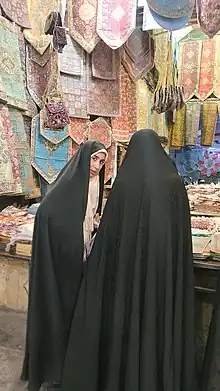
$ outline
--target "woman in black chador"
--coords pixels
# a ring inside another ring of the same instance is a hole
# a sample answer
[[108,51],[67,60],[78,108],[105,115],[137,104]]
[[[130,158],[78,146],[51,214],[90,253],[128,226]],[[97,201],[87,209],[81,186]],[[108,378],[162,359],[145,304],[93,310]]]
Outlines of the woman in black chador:
[[61,387],[62,391],[195,391],[194,374],[195,369],[194,330],[194,295],[190,219],[188,200],[182,179],[178,174],[170,159],[161,147],[160,140],[153,130],[143,130],[135,133],[131,140],[126,156],[109,197],[95,242],[87,264],[79,295],[71,328],[65,360]]
[[218,282],[215,300],[214,306],[210,328],[209,333],[206,349],[201,379],[200,390],[203,391],[220,391],[220,276]]
[[28,391],[38,391],[43,383],[48,382],[60,381],[62,368],[70,327],[75,305],[77,299],[82,276],[85,245],[90,241],[95,227],[96,213],[101,214],[101,209],[104,181],[104,165],[108,154],[104,146],[97,142],[87,142],[80,147],[76,156],[71,159],[60,175],[55,185],[42,202],[36,215],[31,266],[30,289],[25,359],[21,379],[29,381]]

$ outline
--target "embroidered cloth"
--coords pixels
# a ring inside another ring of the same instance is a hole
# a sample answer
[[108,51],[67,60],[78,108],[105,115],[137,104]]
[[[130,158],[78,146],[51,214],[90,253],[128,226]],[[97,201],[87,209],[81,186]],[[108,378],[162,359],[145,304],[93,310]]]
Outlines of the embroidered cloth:
[[116,66],[115,51],[109,47],[101,40],[98,43],[92,53],[92,76],[100,79],[107,80],[115,80],[116,78]]
[[7,101],[7,96],[4,89],[1,77],[0,75],[0,102],[2,102],[6,103]]
[[100,37],[107,45],[113,49],[116,49],[122,46],[127,40],[135,28],[136,24],[136,16],[137,0],[98,0],[97,30],[97,32]]
[[213,91],[215,96],[220,99],[220,35],[218,35],[214,38],[215,42],[215,57],[214,76],[214,82]]
[[214,102],[208,102],[208,101],[203,103],[202,110],[202,125],[201,138],[201,142],[200,144],[204,146],[211,146],[214,140],[214,136],[216,127],[217,116],[218,112],[218,104]]
[[184,105],[181,109],[177,110],[176,111],[175,118],[175,122],[168,125],[168,129],[169,141],[170,147],[174,149],[177,148],[184,146],[185,132],[185,114],[186,106]]
[[90,67],[89,72],[88,85],[88,114],[93,115],[107,117],[112,117],[120,115],[120,78],[119,74],[120,68],[120,56],[118,51],[115,52],[116,68],[116,80],[103,80],[96,78],[92,76],[92,70]]
[[187,16],[192,13],[193,7],[194,9],[195,0],[168,0],[170,1],[164,0],[148,0],[148,3],[149,7],[160,15],[167,18],[179,18]]
[[121,51],[122,59],[123,64],[133,81],[139,80],[142,76],[151,70],[154,65],[154,53],[155,49],[154,45],[154,41],[146,31],[144,32],[140,29],[136,29],[131,35],[125,44]]
[[24,36],[27,41],[42,55],[50,44],[52,39],[50,35],[45,35],[44,30],[46,20],[51,11],[59,10],[60,2],[59,0],[28,0],[30,21],[31,25],[31,29],[24,29]]
[[155,56],[154,63],[155,61],[155,66],[159,74],[157,88],[158,90],[161,86],[166,77],[167,73],[167,68],[168,48],[168,34],[166,31],[160,30],[155,30],[158,31],[154,34],[155,50]]
[[220,11],[219,0],[197,0],[198,19],[200,26],[201,30],[210,38],[214,37],[220,29]]
[[74,118],[70,118],[70,123],[68,126],[69,131],[69,135],[73,141],[73,146],[75,142],[78,146],[87,139],[87,135],[89,120],[88,119]]
[[139,80],[137,83],[137,130],[146,129],[147,127],[147,105],[148,93],[148,89],[146,83],[143,81],[145,80]]
[[130,79],[128,74],[122,65],[120,69],[121,77],[121,85],[120,89],[121,89],[120,93],[121,97],[121,114],[117,117],[111,119],[113,136],[114,139],[119,142],[128,142],[131,136],[137,129],[137,101],[136,84]]
[[198,84],[200,69],[200,63],[202,47],[202,41],[197,40],[195,41],[186,41],[180,42],[180,56],[179,79],[179,83],[184,89],[184,98],[186,102],[195,95],[197,94]]
[[31,142],[31,161],[32,165],[36,170],[49,184],[53,183],[56,179],[59,173],[67,163],[71,154],[72,143],[70,138],[65,139],[65,140],[57,145],[51,143],[40,135],[40,119],[38,115],[32,119]]
[[9,111],[10,115],[10,119],[12,127],[12,131],[15,137],[14,151],[17,155],[19,160],[19,172],[22,190],[22,193],[25,194],[32,192],[34,188],[33,174],[31,165],[30,152],[30,148],[28,143],[28,139],[25,131],[24,122],[22,114],[19,110],[10,107]]
[[111,146],[112,140],[112,132],[111,127],[108,123],[104,118],[99,118],[89,123],[88,128],[88,135],[87,133],[88,140],[93,140],[98,141],[104,144],[107,149]]
[[187,102],[186,105],[185,127],[185,145],[187,146],[191,146],[196,145],[197,138],[198,134],[200,117],[201,106],[200,102]]
[[72,37],[83,49],[89,53],[91,53],[100,39],[96,32],[97,12],[97,0],[68,0],[68,23],[69,33]]
[[213,39],[209,39],[202,42],[202,47],[200,65],[200,71],[198,77],[198,86],[197,97],[202,100],[204,100],[208,98],[213,92],[214,73],[215,59],[215,42]]
[[74,41],[68,34],[67,36],[67,44],[64,48],[62,54],[60,54],[60,72],[70,75],[77,76],[81,76],[83,72],[83,63],[84,55],[83,50],[76,41]]
[[54,144],[57,145],[66,139],[69,135],[68,125],[63,128],[61,129],[56,129],[56,130],[45,127],[45,123],[46,117],[45,108],[43,108],[40,113],[40,133],[45,139]]
[[87,98],[88,94],[87,85],[87,70],[84,66],[84,70],[82,76],[73,76],[61,74],[61,80],[62,84],[63,96],[67,106],[69,115],[71,117],[86,118],[88,117],[87,112]]
[[3,88],[7,97],[7,101],[9,105],[16,107],[23,110],[27,110],[27,104],[25,90],[24,79],[24,75],[21,68],[21,63],[19,50],[18,37],[16,31],[11,22],[0,16],[0,71]]
[[0,0],[0,4],[3,10],[7,17],[18,25],[25,28],[31,28],[29,17],[28,9],[27,0]]
[[50,58],[52,54],[52,47],[50,46],[46,49],[43,55],[41,55],[30,45],[28,45],[29,51],[29,56],[31,60],[42,67],[44,67],[50,59]]
[[10,119],[8,107],[0,103],[0,195],[13,193],[14,194],[21,194],[22,190],[19,167],[19,158],[17,154],[16,147],[16,143],[17,141],[12,129],[12,125]]
[[[44,66],[39,65],[37,62],[33,61],[30,57],[30,47],[31,46],[27,45],[26,50],[26,61],[27,83],[27,88],[30,95],[36,104],[41,108],[42,108],[42,99],[44,95],[51,72],[54,56],[54,54],[51,55],[49,59],[45,64]],[[47,57],[47,52],[45,52],[45,56]]]

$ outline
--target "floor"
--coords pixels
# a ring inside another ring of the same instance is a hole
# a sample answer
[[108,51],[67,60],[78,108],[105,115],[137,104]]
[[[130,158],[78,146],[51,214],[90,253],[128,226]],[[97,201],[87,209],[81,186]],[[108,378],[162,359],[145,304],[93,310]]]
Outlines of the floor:
[[0,391],[25,391],[25,383],[19,380],[23,360],[24,350],[25,334],[26,318],[26,314],[13,311],[0,307]]

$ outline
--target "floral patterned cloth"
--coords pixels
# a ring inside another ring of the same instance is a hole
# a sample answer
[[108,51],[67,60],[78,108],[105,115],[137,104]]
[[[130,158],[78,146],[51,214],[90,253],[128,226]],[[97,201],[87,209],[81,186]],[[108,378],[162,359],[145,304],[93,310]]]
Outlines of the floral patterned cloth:
[[89,123],[88,128],[88,132],[87,134],[88,140],[93,140],[98,141],[105,145],[107,149],[111,146],[112,140],[112,132],[111,127],[104,118],[99,118]]
[[7,17],[18,25],[25,28],[29,28],[31,27],[29,17],[28,9],[27,0],[0,0],[0,4],[3,10]]
[[100,79],[107,80],[115,80],[116,78],[116,62],[115,51],[109,47],[101,40],[98,43],[92,53],[92,76]]
[[201,141],[201,145],[206,146],[211,146],[214,140],[214,136],[216,127],[217,117],[218,111],[218,107],[217,103],[213,102],[207,102],[209,101],[205,102],[204,103],[202,109],[202,126]]
[[220,12],[219,1],[217,0],[198,0],[197,2],[198,14],[198,18],[200,26],[200,27],[205,34],[210,38],[214,37],[216,33],[220,30]]
[[186,107],[185,129],[185,145],[195,145],[197,140],[199,125],[200,118],[201,106],[200,102],[187,102]]
[[88,127],[89,121],[88,119],[74,118],[70,118],[70,123],[68,126],[69,131],[69,135],[73,141],[73,145],[74,144],[80,145],[83,141],[84,142],[87,136]]

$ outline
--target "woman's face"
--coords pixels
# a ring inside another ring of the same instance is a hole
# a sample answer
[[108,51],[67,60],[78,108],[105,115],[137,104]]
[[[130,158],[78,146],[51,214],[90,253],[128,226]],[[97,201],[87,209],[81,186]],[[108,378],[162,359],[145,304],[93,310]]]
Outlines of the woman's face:
[[91,157],[90,166],[90,178],[97,176],[105,163],[106,159],[106,154],[103,152],[97,152],[96,154]]

